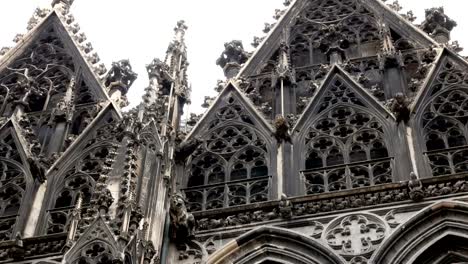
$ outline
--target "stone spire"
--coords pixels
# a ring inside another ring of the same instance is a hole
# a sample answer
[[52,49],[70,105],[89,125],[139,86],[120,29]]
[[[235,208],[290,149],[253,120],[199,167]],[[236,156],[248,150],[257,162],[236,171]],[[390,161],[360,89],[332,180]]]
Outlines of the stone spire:
[[160,120],[163,124],[162,134],[165,135],[167,125],[177,128],[184,105],[189,102],[190,93],[190,89],[187,78],[187,69],[188,65],[187,58],[187,52],[185,42],[185,34],[188,27],[183,20],[179,21],[174,29],[175,33],[173,41],[169,44],[164,62],[157,58],[147,65],[147,69],[149,80],[149,86],[145,89],[146,93],[143,97],[143,102],[139,115],[141,120],[143,117],[143,112],[145,112],[147,117],[151,116],[158,117],[163,117],[164,121]]

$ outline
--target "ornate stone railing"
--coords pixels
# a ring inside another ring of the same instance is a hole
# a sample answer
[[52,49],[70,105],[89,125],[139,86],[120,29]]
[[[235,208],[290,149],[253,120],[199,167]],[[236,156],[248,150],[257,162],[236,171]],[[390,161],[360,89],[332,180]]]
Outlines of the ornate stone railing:
[[71,212],[74,208],[75,207],[67,207],[65,208],[56,208],[58,209],[47,210],[47,234],[53,234],[65,232],[68,230],[69,220],[68,218]]
[[2,217],[0,219],[0,241],[7,241],[13,238],[15,234],[13,234],[18,218],[18,215],[14,215],[10,216]]
[[[324,214],[346,210],[369,208],[377,206],[407,203],[415,197],[409,187],[407,182],[398,182],[335,192],[325,193],[292,198],[288,200],[292,210],[291,219],[308,216]],[[285,202],[277,201],[260,203],[214,210],[201,211],[193,213],[197,221],[199,234],[204,231],[233,226],[259,223],[272,220],[282,220],[284,215],[280,213],[281,205]],[[418,183],[421,183],[422,187],[416,191],[422,193],[423,199],[440,198],[440,197],[468,192],[468,174],[462,174],[421,179]]]
[[362,187],[372,186],[382,184],[391,183],[393,178],[392,173],[394,165],[394,158],[385,158],[376,160],[360,162],[349,164],[328,167],[302,171],[301,176],[305,184],[306,194],[317,194],[327,192],[337,191]]
[[0,263],[16,263],[19,261],[35,258],[42,257],[58,256],[62,254],[62,250],[66,244],[67,236],[66,232],[58,234],[36,237],[22,239],[18,241],[13,240],[0,242]]
[[433,176],[440,176],[461,173],[468,172],[468,147],[464,146],[463,147],[459,147],[448,149],[439,150],[427,152],[425,153],[425,157],[432,170]]
[[217,209],[250,204],[267,201],[270,194],[271,179],[270,175],[265,177],[261,177],[250,179],[227,182],[218,184],[206,185],[199,187],[188,188],[183,190],[188,201],[187,204],[187,209],[192,212],[206,210]]

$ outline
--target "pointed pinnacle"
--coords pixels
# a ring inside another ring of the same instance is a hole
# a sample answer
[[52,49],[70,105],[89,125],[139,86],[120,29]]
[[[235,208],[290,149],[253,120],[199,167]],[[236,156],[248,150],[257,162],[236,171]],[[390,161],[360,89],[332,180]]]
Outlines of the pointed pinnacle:
[[175,39],[180,42],[183,40],[185,33],[185,32],[188,28],[184,20],[181,20],[177,22],[177,26],[174,29],[174,30],[176,34]]

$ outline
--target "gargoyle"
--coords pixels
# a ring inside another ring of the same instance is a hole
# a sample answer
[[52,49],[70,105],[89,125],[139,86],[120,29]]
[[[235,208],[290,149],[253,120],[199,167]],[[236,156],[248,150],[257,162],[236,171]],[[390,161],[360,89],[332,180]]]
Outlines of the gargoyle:
[[403,121],[405,124],[409,121],[410,117],[410,110],[409,106],[411,102],[408,98],[407,96],[402,93],[397,93],[394,99],[392,99],[389,106],[391,111],[395,114],[397,123],[399,123]]
[[283,116],[279,115],[275,118],[274,125],[276,130],[273,135],[279,144],[280,144],[284,141],[285,142],[292,143],[290,134],[289,133],[289,122]]
[[203,141],[197,138],[194,139],[189,141],[181,143],[178,147],[176,147],[174,155],[174,159],[176,163],[181,163],[183,164],[188,157],[203,143]]
[[196,224],[194,216],[190,213],[188,213],[186,206],[184,197],[180,193],[176,193],[172,195],[170,202],[170,214],[172,234],[173,238],[177,242],[182,243],[194,236],[194,231]]

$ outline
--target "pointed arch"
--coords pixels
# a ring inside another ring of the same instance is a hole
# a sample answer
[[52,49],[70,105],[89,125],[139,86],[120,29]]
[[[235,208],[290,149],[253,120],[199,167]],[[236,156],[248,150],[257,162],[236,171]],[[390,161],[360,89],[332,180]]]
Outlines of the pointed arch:
[[113,162],[116,157],[119,144],[116,140],[117,123],[120,117],[111,104],[108,104],[67,150],[55,163],[49,171],[49,175],[47,183],[47,192],[45,195],[38,227],[36,231],[37,235],[50,234],[55,234],[64,232],[68,229],[70,212],[74,207],[79,196],[81,195],[83,199],[83,206],[88,206],[97,182],[102,175],[106,175]]
[[275,179],[276,153],[275,142],[271,136],[273,132],[272,128],[260,115],[232,82],[224,89],[205,115],[194,128],[186,141],[196,138],[200,138],[202,143],[186,161],[186,175],[179,176],[187,199],[187,208],[191,211],[197,211],[215,209],[266,201],[270,198],[271,178]]
[[[0,241],[5,241],[13,239],[18,231],[22,234],[32,205],[27,201],[32,198],[37,187],[37,183],[31,174],[26,154],[21,144],[13,121],[9,120],[0,130],[0,222],[1,227],[0,236]],[[27,217],[19,217],[21,215]]]
[[314,264],[332,264],[345,263],[344,259],[337,255],[331,250],[313,239],[287,229],[269,226],[264,226],[255,229],[235,239],[217,251],[207,260],[206,264],[223,264],[231,263],[236,264],[259,263],[262,261],[275,260],[279,259],[287,263]]
[[468,248],[457,243],[457,242],[468,243],[468,224],[466,220],[468,216],[468,204],[454,201],[444,201],[432,205],[424,209],[401,226],[389,237],[383,243],[380,248],[372,258],[370,263],[392,263],[396,264],[427,263],[448,263],[444,260],[456,259],[460,259],[464,260],[468,259]]
[[468,154],[468,124],[467,120],[468,114],[467,110],[468,102],[468,62],[445,47],[440,53],[431,71],[426,80],[423,88],[417,96],[412,107],[413,116],[411,123],[413,130],[413,142],[415,142],[416,153],[420,153],[415,160],[419,169],[419,173],[422,177],[439,176],[461,173],[468,171],[468,167],[465,161]]
[[65,263],[78,264],[88,264],[111,263],[115,260],[120,258],[121,254],[121,248],[115,239],[113,234],[102,217],[98,217],[79,238],[65,255],[64,257]]
[[363,88],[352,79],[339,66],[334,66],[327,75],[324,82],[298,121],[294,129],[293,139],[296,149],[294,155],[296,155],[295,161],[296,175],[301,175],[303,181],[298,180],[306,194],[313,194],[389,183],[396,180],[404,168],[394,169],[395,158],[402,159],[409,158],[396,155],[396,146],[404,145],[400,136],[384,136],[388,135],[397,135],[398,131],[394,116]]

